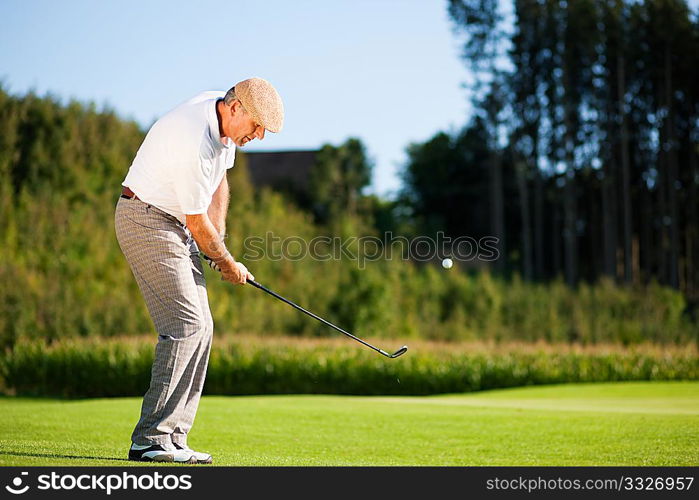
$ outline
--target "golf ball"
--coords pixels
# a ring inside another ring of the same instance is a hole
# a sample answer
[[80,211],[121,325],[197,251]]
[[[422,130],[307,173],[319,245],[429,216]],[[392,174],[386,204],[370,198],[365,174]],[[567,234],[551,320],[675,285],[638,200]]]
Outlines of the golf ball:
[[442,266],[444,269],[448,269],[452,268],[453,264],[453,262],[450,258],[446,258],[442,260]]

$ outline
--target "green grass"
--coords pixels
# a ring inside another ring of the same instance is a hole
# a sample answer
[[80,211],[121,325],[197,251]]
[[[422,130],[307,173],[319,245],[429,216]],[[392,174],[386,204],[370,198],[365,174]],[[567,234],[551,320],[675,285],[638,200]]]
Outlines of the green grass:
[[[699,382],[631,382],[530,387],[457,395],[411,397],[284,396],[204,397],[190,440],[191,446],[213,453],[217,465],[673,465],[699,465]],[[8,424],[0,436],[0,465],[130,465],[123,460],[140,406],[140,398],[81,400],[54,400],[2,398],[0,408]]]

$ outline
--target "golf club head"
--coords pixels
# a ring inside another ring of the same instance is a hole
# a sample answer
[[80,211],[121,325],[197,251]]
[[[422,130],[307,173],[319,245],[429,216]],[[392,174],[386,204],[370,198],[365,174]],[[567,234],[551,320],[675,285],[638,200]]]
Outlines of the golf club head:
[[400,356],[404,354],[408,349],[408,347],[407,346],[403,346],[390,356],[390,358],[395,358]]

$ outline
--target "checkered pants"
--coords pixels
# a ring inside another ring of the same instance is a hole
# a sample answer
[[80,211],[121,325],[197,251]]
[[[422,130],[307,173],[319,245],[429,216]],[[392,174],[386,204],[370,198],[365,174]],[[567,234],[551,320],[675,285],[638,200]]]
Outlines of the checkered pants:
[[132,442],[141,445],[176,443],[186,447],[187,435],[193,423],[203,388],[213,334],[213,322],[209,307],[205,280],[197,247],[188,230],[174,217],[139,200],[119,198],[115,212],[115,226],[117,239],[141,291],[158,335],[149,388],[144,397],[139,421],[132,435]]

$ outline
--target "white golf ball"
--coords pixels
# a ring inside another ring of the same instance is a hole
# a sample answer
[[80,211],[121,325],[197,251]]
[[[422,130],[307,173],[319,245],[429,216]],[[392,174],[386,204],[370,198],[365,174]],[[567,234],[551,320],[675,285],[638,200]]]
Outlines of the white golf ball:
[[449,258],[445,258],[442,262],[442,266],[444,269],[448,269],[452,268],[453,264],[453,261]]

